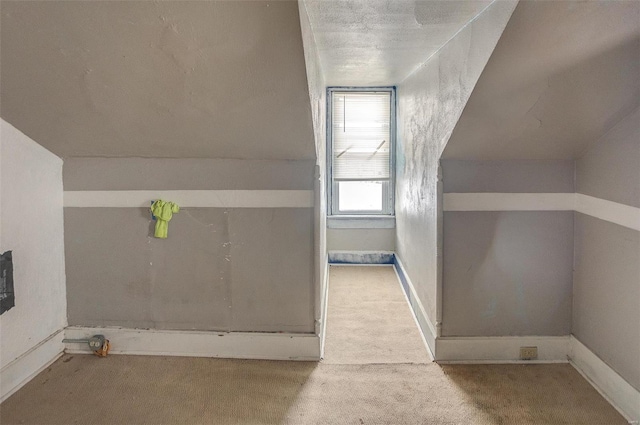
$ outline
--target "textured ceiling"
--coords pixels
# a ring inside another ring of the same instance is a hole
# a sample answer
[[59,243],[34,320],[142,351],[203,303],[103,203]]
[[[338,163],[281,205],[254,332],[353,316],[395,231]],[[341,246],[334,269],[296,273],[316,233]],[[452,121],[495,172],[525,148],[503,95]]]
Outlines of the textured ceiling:
[[394,85],[399,83],[415,70],[471,20],[491,4],[491,0],[456,1],[412,0],[350,0],[344,1],[304,0],[306,6],[317,45],[326,82],[330,86],[361,86]]
[[315,157],[314,141],[297,1],[193,1],[4,1],[0,3],[1,22],[0,115],[7,121],[59,156],[116,156],[269,159],[309,159]]
[[521,0],[502,35],[469,100],[443,154],[443,158],[472,159],[568,159],[580,157],[585,150],[620,120],[637,108],[640,102],[640,1],[535,1]]

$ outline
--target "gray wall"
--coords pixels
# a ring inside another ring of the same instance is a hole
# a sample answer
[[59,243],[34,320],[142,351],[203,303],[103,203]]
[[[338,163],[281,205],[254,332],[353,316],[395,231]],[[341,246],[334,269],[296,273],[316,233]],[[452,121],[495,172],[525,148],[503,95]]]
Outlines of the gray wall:
[[509,193],[574,193],[574,175],[575,169],[573,160],[549,160],[545,161],[533,160],[490,161],[470,160],[446,160],[441,160],[443,183],[443,191],[450,193],[476,193],[480,192]]
[[[69,325],[118,326],[137,328],[283,332],[314,332],[314,213],[312,208],[183,208],[170,222],[168,240],[152,238],[154,222],[145,208],[65,208],[65,230],[68,290],[67,294]],[[235,189],[313,189],[313,163],[304,160],[300,163],[276,164],[251,161],[196,160],[142,159],[76,159],[64,162],[64,187],[79,190],[147,189],[153,187],[180,189],[222,189],[216,179],[222,170],[236,169],[234,182],[228,184]],[[285,171],[265,173],[259,184],[244,170],[282,167]],[[282,177],[287,170],[298,179],[295,183]],[[101,178],[93,178],[94,170]]]
[[283,160],[198,159],[100,158],[67,158],[64,162],[64,191],[101,190],[178,190],[187,188],[191,190],[304,190],[313,188],[313,167],[316,160],[303,160],[299,161]]
[[316,164],[322,165],[324,147],[322,113],[322,81],[307,72],[299,8],[297,1],[159,2],[2,2],[1,115],[63,158],[65,191],[114,190],[315,190],[317,210],[311,208],[185,209],[171,221],[168,241],[149,237],[151,222],[144,208],[65,208],[66,257],[70,260],[68,300],[71,325],[113,325],[170,329],[201,329],[314,332],[315,283],[323,278],[319,259],[326,250],[322,229],[323,189],[314,173]]
[[[473,92],[443,154],[444,158],[457,160],[486,159],[494,161],[443,161],[444,189],[451,192],[568,192],[567,169],[549,163],[539,166],[534,162],[520,160],[575,159],[575,192],[635,207],[640,207],[640,87],[638,54],[640,45],[640,2],[550,2],[520,1]],[[516,312],[497,308],[509,304],[520,295],[504,288],[519,288],[522,276],[540,281],[551,270],[559,270],[555,260],[563,243],[557,246],[558,235],[549,233],[550,225],[563,235],[567,234],[566,223],[559,227],[561,213],[445,213],[444,247],[445,251],[443,330],[451,334],[494,334],[490,319],[482,316],[486,312],[500,314],[503,320],[514,322],[501,324],[500,332],[537,333],[543,331],[552,335],[566,329],[566,316],[540,327],[551,308],[572,284],[571,332],[591,350],[640,390],[640,255],[638,231],[580,213],[574,213],[574,275],[570,283],[558,272],[554,284],[544,286],[542,293],[533,294],[528,298],[538,305],[542,314],[525,327]],[[463,290],[478,292],[482,285],[500,288],[505,298],[497,298],[495,311],[490,308],[491,295],[484,293],[475,294],[486,304],[484,310],[475,305],[459,308],[451,294],[464,303]],[[508,246],[514,238],[527,245],[498,252],[498,248]],[[502,262],[514,256],[519,265]],[[516,280],[510,276],[516,268],[520,269]],[[511,231],[506,236],[495,229]],[[554,257],[546,257],[545,246]],[[529,251],[530,258],[519,257]]]
[[472,94],[443,154],[445,158],[506,160],[521,159],[574,159],[579,157],[589,145],[640,104],[640,1],[589,1],[573,0],[551,1],[522,0],[518,4]]
[[573,242],[573,211],[513,211],[507,212],[494,211],[490,212],[446,212],[444,216],[444,251],[442,336],[514,336],[537,335],[569,335],[571,328],[571,298]]
[[161,2],[45,1],[2,1],[0,83],[2,87],[2,117],[61,157],[239,158],[244,159],[314,159],[313,130],[297,1],[165,1]]
[[405,268],[431,323],[437,326],[438,316],[438,263],[440,255],[438,243],[438,161],[471,92],[499,38],[515,6],[515,2],[496,2],[475,20],[468,25],[419,68],[398,85],[398,123],[396,195],[396,251]]
[[[573,291],[573,326],[572,331],[577,338],[635,387],[640,390],[640,244],[638,231],[578,213],[576,213],[574,274]],[[577,161],[577,192],[637,207],[640,206],[640,121],[637,110],[622,120]]]
[[637,231],[576,212],[575,245],[575,270],[573,294],[573,333],[578,339],[607,363],[637,389],[640,389],[640,239]]
[[[486,336],[569,335],[571,328],[571,307],[573,236],[573,211],[470,211],[466,212],[444,212],[443,317],[442,336]],[[574,193],[574,161],[487,161],[441,160],[444,192],[470,193],[479,192],[522,193]]]
[[576,165],[576,190],[580,193],[640,208],[640,107],[621,120],[600,139],[597,143],[584,153]]
[[352,229],[340,228],[329,228],[327,232],[328,249],[332,251],[395,251],[395,228],[374,228],[366,229],[356,228]]

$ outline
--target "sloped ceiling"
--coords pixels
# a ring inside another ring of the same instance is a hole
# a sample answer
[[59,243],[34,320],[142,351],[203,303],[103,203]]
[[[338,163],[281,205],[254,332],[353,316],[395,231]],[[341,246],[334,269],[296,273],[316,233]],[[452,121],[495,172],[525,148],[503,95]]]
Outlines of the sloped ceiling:
[[398,84],[414,71],[468,23],[491,4],[491,0],[454,1],[422,0],[304,0],[317,46],[326,83],[330,86],[369,86]]
[[640,1],[537,1],[521,0],[481,76],[443,153],[443,158],[472,159],[568,159],[580,157],[587,148],[619,121],[638,107],[640,100]]
[[1,20],[0,116],[61,157],[79,156],[274,159],[315,159],[314,141],[297,1],[204,1],[194,2],[172,1],[4,1],[0,3]]

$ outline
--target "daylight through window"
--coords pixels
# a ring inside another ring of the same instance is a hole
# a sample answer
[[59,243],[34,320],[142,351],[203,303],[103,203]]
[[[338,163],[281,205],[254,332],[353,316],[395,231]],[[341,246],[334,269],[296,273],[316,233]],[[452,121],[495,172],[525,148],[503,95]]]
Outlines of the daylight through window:
[[393,141],[394,97],[393,89],[380,89],[365,91],[330,89],[330,115],[331,119],[329,144],[331,167],[331,214],[392,214]]

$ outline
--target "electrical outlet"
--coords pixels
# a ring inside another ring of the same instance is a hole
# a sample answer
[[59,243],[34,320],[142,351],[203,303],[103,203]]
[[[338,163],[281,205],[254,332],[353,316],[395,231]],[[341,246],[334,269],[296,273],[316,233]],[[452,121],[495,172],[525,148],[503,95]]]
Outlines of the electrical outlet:
[[537,349],[537,345],[532,347],[520,347],[520,359],[523,360],[530,360],[537,359],[538,355]]

